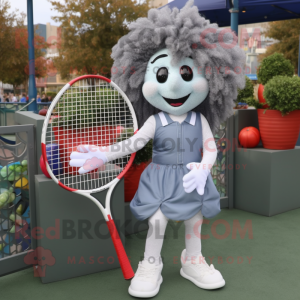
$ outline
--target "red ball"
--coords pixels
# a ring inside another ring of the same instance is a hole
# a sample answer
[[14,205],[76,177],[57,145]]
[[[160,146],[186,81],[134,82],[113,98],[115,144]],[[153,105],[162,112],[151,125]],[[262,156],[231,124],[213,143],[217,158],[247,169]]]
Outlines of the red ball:
[[265,98],[263,97],[264,85],[260,84],[258,90],[258,96],[259,102],[263,104],[265,103],[265,105],[263,105],[263,108],[268,108],[269,106],[266,102]]
[[45,165],[45,163],[42,155],[41,154],[40,161],[40,167],[43,173],[46,177],[51,178],[49,174]]
[[48,110],[46,109],[42,109],[39,111],[39,115],[46,116]]
[[239,134],[239,141],[242,147],[247,148],[253,148],[257,146],[259,144],[260,140],[260,133],[258,129],[254,127],[246,127],[242,129]]

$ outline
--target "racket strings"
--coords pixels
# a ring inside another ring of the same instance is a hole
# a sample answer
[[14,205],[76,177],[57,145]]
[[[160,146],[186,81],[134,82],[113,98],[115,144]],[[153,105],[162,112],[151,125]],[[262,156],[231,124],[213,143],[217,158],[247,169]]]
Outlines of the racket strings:
[[[130,138],[134,133],[134,123],[132,115],[128,106],[119,91],[104,80],[91,78],[93,79],[81,80],[77,82],[66,91],[56,104],[53,110],[53,114],[48,126],[46,136],[46,147],[48,163],[55,177],[65,185],[71,188],[82,190],[96,190],[108,184],[120,174],[127,164],[131,155],[127,155],[110,162],[103,166],[95,170],[82,175],[78,174],[78,167],[69,167],[70,155],[73,151],[77,151],[77,146],[82,145],[93,145],[103,147],[109,146]],[[99,162],[95,156],[84,163],[83,168],[89,169]],[[111,149],[118,149],[118,146]]]

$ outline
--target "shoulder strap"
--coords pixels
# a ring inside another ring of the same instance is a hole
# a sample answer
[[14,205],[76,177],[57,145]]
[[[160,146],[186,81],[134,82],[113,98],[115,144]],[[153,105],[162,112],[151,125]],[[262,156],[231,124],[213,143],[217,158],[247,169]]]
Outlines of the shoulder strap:
[[190,120],[190,124],[194,126],[195,126],[196,122],[196,114],[193,110],[191,116]]
[[159,112],[158,115],[161,121],[163,127],[164,126],[168,125],[168,122],[163,112]]

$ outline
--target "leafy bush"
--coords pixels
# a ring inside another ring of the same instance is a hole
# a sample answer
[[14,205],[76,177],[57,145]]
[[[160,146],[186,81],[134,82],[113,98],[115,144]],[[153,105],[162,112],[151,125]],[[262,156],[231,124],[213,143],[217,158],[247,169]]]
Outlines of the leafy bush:
[[293,111],[300,109],[300,78],[296,76],[292,77],[282,76],[276,76],[269,80],[265,86],[263,95],[269,105],[271,109],[280,111],[283,115]]
[[245,88],[243,89],[238,89],[238,96],[236,101],[237,103],[241,102],[243,103],[247,103],[247,99],[253,98],[254,91],[254,87],[252,81],[253,80],[250,80],[248,76],[245,76],[246,81]]
[[251,98],[247,98],[245,102],[245,104],[246,102],[249,106],[254,107],[257,109],[263,108],[264,104],[265,103],[261,103],[253,97]]
[[56,97],[57,93],[55,92],[47,92],[46,95],[47,97],[51,96],[52,98],[52,100]]
[[276,53],[273,54],[263,59],[261,63],[257,74],[258,80],[258,82],[264,85],[271,79],[275,76],[282,75],[284,75],[292,77],[294,74],[294,68],[291,62],[285,58],[282,54],[276,52]]
[[238,94],[237,101],[235,102],[239,103],[240,102],[245,103],[252,107],[254,107],[258,109],[263,107],[263,105],[254,98],[254,87],[252,81],[253,80],[250,80],[248,76],[244,76],[246,77],[246,81],[245,88],[241,90],[239,88],[238,90]]

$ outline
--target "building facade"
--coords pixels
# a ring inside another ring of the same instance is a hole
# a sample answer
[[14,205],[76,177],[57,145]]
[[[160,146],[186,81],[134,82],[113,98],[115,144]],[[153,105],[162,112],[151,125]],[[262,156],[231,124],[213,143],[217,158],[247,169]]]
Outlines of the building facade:
[[240,25],[238,29],[239,45],[245,52],[246,56],[246,65],[245,72],[248,77],[253,80],[257,80],[257,76],[256,76],[259,65],[258,58],[259,55],[266,52],[267,48],[271,45],[277,42],[276,40],[269,38],[264,35],[264,31],[265,31],[269,23],[256,23],[254,24]]
[[153,0],[151,1],[150,2],[150,7],[155,8],[157,8],[165,5],[169,3],[167,2],[171,2],[172,1],[164,0]]

